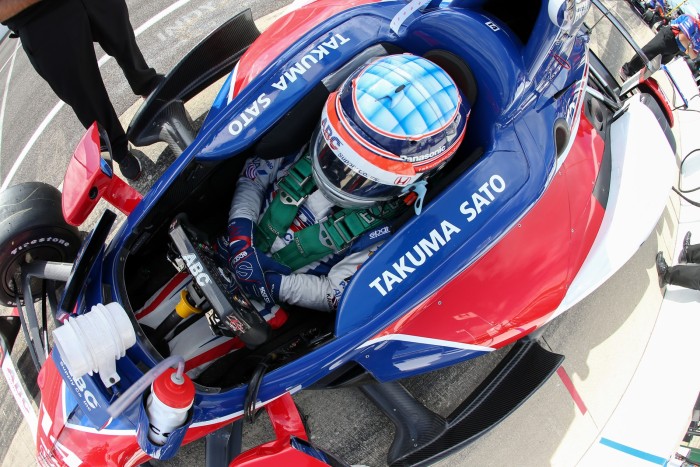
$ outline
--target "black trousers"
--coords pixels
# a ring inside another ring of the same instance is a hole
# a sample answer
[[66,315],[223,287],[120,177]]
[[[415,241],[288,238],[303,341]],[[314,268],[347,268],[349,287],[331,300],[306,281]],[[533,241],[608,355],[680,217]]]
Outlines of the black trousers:
[[[697,290],[700,290],[700,264],[683,264],[675,266],[669,267],[667,275],[668,281],[671,284]],[[689,245],[687,252],[686,257],[688,263],[700,263],[700,244]]]
[[[667,25],[662,27],[659,31],[646,45],[642,47],[642,50],[649,60],[651,60],[661,54],[663,64],[667,63],[680,52],[671,27]],[[631,60],[623,65],[623,70],[627,76],[631,76],[640,70],[645,65],[639,55],[636,54]]]
[[31,63],[40,76],[47,82],[59,98],[72,107],[75,114],[86,129],[96,120],[106,129],[113,151],[114,160],[119,162],[127,155],[128,147],[127,137],[110,100],[99,70],[93,43],[98,42],[106,53],[115,58],[129,83],[135,95],[144,95],[151,91],[157,79],[155,70],[148,66],[136,42],[125,0],[52,0],[37,3],[39,10],[32,12],[29,18],[16,24],[10,19],[6,23],[20,38],[24,49]]
[[671,284],[691,289],[700,290],[700,265],[696,264],[689,264],[683,265],[672,266],[668,268],[667,277],[667,282]]
[[686,261],[689,263],[700,263],[700,244],[692,244],[688,246],[686,257]]

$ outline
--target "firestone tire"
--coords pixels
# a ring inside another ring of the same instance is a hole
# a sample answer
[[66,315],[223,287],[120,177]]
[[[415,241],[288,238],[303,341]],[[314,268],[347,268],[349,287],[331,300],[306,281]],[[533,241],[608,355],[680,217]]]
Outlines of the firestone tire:
[[[62,216],[61,201],[61,193],[54,187],[40,182],[31,182],[12,186],[0,194],[0,305],[15,307],[18,299],[22,300],[21,294],[16,293],[13,280],[21,265],[29,260],[38,260],[62,262],[72,262],[76,257],[81,241],[78,229],[66,223]],[[36,299],[40,298],[41,280],[32,280],[32,294]],[[18,288],[23,287],[17,282]]]

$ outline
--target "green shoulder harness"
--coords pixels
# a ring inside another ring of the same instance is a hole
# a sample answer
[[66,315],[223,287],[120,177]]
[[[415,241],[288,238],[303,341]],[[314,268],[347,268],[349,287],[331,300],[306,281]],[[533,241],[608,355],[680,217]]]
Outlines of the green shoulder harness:
[[293,271],[311,263],[319,260],[332,253],[341,251],[348,247],[357,237],[370,230],[383,225],[398,215],[406,206],[401,200],[397,199],[365,209],[343,209],[319,223],[295,232],[293,241],[272,255],[279,262],[290,267]]
[[[367,231],[382,225],[396,217],[407,206],[399,199],[383,202],[367,209],[343,209],[319,223],[295,232],[293,241],[272,255],[275,260],[295,270],[320,259],[332,253],[344,250],[358,237]],[[263,252],[269,252],[276,238],[283,236],[292,224],[302,203],[316,187],[312,174],[311,161],[308,152],[291,166],[290,170],[278,183],[278,192],[256,226],[255,247]]]

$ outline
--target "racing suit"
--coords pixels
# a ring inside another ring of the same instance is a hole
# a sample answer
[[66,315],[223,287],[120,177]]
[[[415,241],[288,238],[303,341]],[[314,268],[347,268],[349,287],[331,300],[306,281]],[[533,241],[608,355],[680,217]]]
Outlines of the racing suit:
[[[342,294],[347,286],[351,277],[365,260],[375,251],[390,232],[389,224],[385,222],[353,239],[349,247],[332,253],[318,260],[294,270],[292,274],[282,275],[279,291],[279,301],[290,304],[323,311],[334,311]],[[264,160],[254,156],[247,160],[236,188],[229,214],[229,219],[248,219],[257,224],[278,192],[278,184],[297,160],[305,155],[305,147],[300,153],[271,160]],[[307,228],[322,221],[338,209],[316,188],[300,204],[297,214],[288,230],[284,234],[274,239],[269,253],[274,254],[294,241],[294,232]]]

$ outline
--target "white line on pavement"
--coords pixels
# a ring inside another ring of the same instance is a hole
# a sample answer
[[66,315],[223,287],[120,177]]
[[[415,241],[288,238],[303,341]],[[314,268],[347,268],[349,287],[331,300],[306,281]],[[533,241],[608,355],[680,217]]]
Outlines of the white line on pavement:
[[162,19],[166,16],[180,8],[190,2],[192,0],[180,0],[164,10],[157,14],[135,30],[135,35],[138,36],[152,26]]
[[58,112],[64,105],[63,101],[59,101],[45,118],[39,126],[21,152],[18,158],[13,165],[4,183],[0,187],[0,191],[4,191],[11,181],[23,160],[24,160],[27,154],[48,125],[53,119]]
[[4,64],[0,68],[0,74],[8,64],[12,61],[14,61],[14,56],[16,53],[18,49],[19,45],[18,44],[13,52],[12,56],[8,58]]
[[[65,104],[60,100],[45,118],[23,149],[11,169],[6,178],[0,187],[0,191],[5,190],[12,180],[17,171],[36,141],[61,108]],[[164,10],[161,11],[135,30],[135,35],[138,36],[152,26],[173,12],[190,2],[192,0],[180,0]],[[112,58],[105,54],[98,62],[98,66],[101,67]]]
[[[15,60],[20,43],[18,41],[12,54],[6,82],[5,87],[3,94],[2,100],[2,104],[0,107],[0,155],[1,157],[2,151],[2,131],[4,122],[4,118],[8,93],[9,87],[14,66]],[[7,64],[7,61],[0,71],[1,72]],[[0,168],[1,166],[2,158],[0,157]]]

